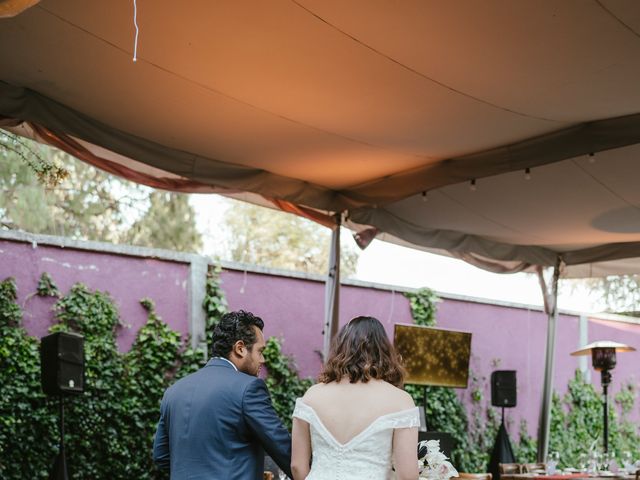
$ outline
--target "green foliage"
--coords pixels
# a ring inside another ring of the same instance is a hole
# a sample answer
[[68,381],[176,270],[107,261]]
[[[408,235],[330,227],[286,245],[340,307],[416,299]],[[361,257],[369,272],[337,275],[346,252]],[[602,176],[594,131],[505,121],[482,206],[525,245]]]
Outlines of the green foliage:
[[[425,387],[414,385],[406,385],[405,390],[412,395],[414,402],[418,405],[426,405],[426,413],[427,423],[430,430],[449,432],[454,438],[456,445],[452,460],[460,471],[479,471],[477,468],[480,458],[477,451],[469,443],[467,414],[454,389],[439,387]],[[415,292],[405,293],[409,300],[413,318],[416,325],[429,326],[435,326],[438,297],[433,291],[426,287]]]
[[440,300],[436,293],[432,290],[427,288],[423,288],[415,292],[408,292],[404,294],[409,301],[413,319],[416,325],[429,326],[436,326],[436,318],[437,304]]
[[185,194],[155,190],[150,193],[148,198],[149,206],[142,216],[133,224],[124,237],[124,241],[131,244],[182,251],[199,251],[202,247],[202,238],[196,227],[195,211],[189,202],[189,197]]
[[17,299],[17,290],[14,278],[9,278],[0,283],[0,325],[8,327],[19,327],[22,320],[22,313],[16,301]]
[[[562,465],[567,466],[575,466],[581,453],[593,448],[602,449],[603,423],[603,414],[602,395],[596,391],[594,387],[584,379],[582,374],[578,369],[574,377],[569,383],[567,392],[562,398],[554,393],[552,407],[549,451],[559,451]],[[632,385],[625,385],[616,396],[616,400],[622,406],[621,416],[610,403],[609,416],[609,448],[619,459],[622,451],[631,451],[636,459],[640,454],[640,437],[637,425],[625,418],[632,409],[635,403],[635,390]]]
[[[233,202],[225,215],[225,223],[229,231],[226,248],[226,256],[236,262],[257,264],[268,267],[288,269],[312,273],[326,274],[328,270],[328,262],[331,230],[310,220],[284,212],[240,202]],[[353,241],[341,244],[341,273],[345,278],[354,273],[359,254]]]
[[57,287],[51,276],[47,272],[43,272],[41,276],[38,283],[37,288],[37,295],[44,297],[60,297],[60,292]]
[[[65,400],[65,437],[71,479],[75,480],[91,478],[128,479],[166,479],[166,474],[155,469],[151,457],[151,447],[159,412],[160,400],[166,388],[177,379],[200,368],[203,362],[202,352],[184,346],[179,334],[168,327],[157,314],[152,299],[142,299],[141,304],[148,312],[147,322],[138,332],[130,351],[124,355],[117,350],[116,336],[121,324],[116,307],[108,294],[91,290],[81,284],[77,284],[54,305],[58,322],[50,331],[73,331],[83,334],[85,341],[85,393]],[[26,334],[21,325],[22,313],[18,304],[15,280],[8,279],[0,283],[0,386],[0,478],[7,480],[47,478],[58,448],[58,400],[45,397],[40,388],[39,342]],[[299,379],[291,358],[283,355],[279,340],[270,338],[264,352],[268,374],[266,380],[276,411],[289,428],[296,397],[302,396],[312,383],[311,379]],[[209,325],[216,323],[227,308],[219,277],[220,268],[213,268],[208,276],[207,295],[204,305]],[[38,287],[42,294],[49,295],[56,291],[55,284],[49,275],[43,274]]]
[[[90,290],[82,284],[75,284],[69,293],[56,303],[55,310],[59,321],[50,331],[73,331],[81,333],[85,339],[85,391],[83,395],[66,399],[65,417],[66,441],[71,478],[150,479],[166,478],[165,474],[156,470],[151,460],[151,445],[159,413],[159,403],[165,388],[177,378],[198,367],[200,358],[190,349],[183,349],[179,334],[171,330],[157,315],[152,301],[146,299],[140,302],[148,312],[148,321],[139,331],[131,350],[124,355],[118,351],[115,338],[120,324],[117,310],[108,294]],[[3,480],[47,478],[57,450],[57,402],[44,397],[40,390],[40,365],[37,339],[30,338],[19,325],[21,311],[15,302],[16,290],[14,281],[9,279],[0,284],[0,382],[2,389],[0,400],[0,476]]]
[[213,265],[208,268],[205,290],[205,297],[203,301],[203,308],[205,312],[206,319],[205,330],[206,334],[207,352],[211,352],[212,346],[212,336],[214,327],[217,325],[223,315],[228,312],[228,305],[223,291],[221,286],[222,282],[220,275],[222,268],[218,265]]
[[200,248],[202,241],[195,224],[195,213],[186,195],[156,191],[119,178],[99,170],[56,149],[0,131],[0,191],[4,192],[0,197],[0,226],[9,229],[18,229],[36,233],[65,236],[81,239],[122,243],[133,243],[137,245],[186,251],[194,251]]
[[50,187],[54,187],[61,183],[70,173],[56,161],[45,157],[42,153],[46,148],[24,138],[6,131],[0,130],[0,156],[4,159],[12,157],[19,159],[23,162],[23,167],[27,167],[37,178],[42,185]]
[[275,411],[286,426],[291,430],[292,415],[295,405],[296,398],[303,396],[306,391],[314,382],[310,379],[301,379],[299,378],[292,359],[282,353],[280,341],[276,337],[272,337],[267,340],[265,349],[263,353],[265,360],[265,366],[268,372],[268,375],[265,381],[271,397]]
[[0,282],[0,476],[3,480],[42,479],[47,478],[49,469],[56,452],[57,425],[56,404],[45,397],[40,388],[40,372],[39,345],[36,339],[28,336],[20,324],[22,313],[16,301],[17,297],[15,281],[11,278]]
[[530,436],[529,437],[527,422],[521,419],[519,433],[519,443],[513,444],[514,455],[517,461],[521,463],[535,463],[537,459],[537,441]]

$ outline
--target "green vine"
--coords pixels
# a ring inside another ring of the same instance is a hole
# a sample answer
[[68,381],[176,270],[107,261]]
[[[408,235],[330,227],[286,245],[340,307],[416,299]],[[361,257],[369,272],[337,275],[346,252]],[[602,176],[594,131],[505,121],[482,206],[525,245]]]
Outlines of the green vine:
[[[167,476],[156,470],[151,459],[151,444],[159,412],[159,402],[165,388],[177,378],[198,366],[188,364],[197,357],[189,356],[190,350],[184,349],[178,333],[173,331],[157,316],[152,302],[146,299],[141,302],[148,312],[148,321],[139,331],[131,350],[125,354],[118,352],[115,336],[121,324],[116,307],[108,294],[90,290],[82,284],[77,284],[54,305],[58,321],[50,331],[73,331],[83,334],[85,341],[85,391],[83,395],[66,399],[65,411],[65,442],[67,446],[70,479],[100,478],[121,479],[130,478],[161,479]],[[56,454],[58,441],[57,424],[58,415],[56,399],[45,398],[40,389],[40,361],[37,340],[29,337],[19,325],[21,313],[17,304],[15,283],[10,279],[0,284],[0,350],[1,358],[0,381],[4,392],[0,399],[0,417],[3,427],[0,431],[0,479],[46,479]]]
[[[478,453],[469,442],[468,429],[468,420],[466,412],[454,389],[442,387],[426,387],[415,385],[406,385],[405,390],[412,395],[414,402],[418,405],[424,405],[426,400],[426,417],[429,430],[440,431],[450,433],[454,439],[456,446],[452,456],[452,461],[460,471],[470,472],[483,470],[478,468],[479,457]],[[432,290],[426,288],[411,292],[405,294],[409,301],[415,325],[430,326],[436,326],[436,320],[437,304],[440,300]]]
[[53,297],[57,298],[60,297],[60,292],[58,288],[50,275],[45,271],[41,276],[38,283],[36,292],[38,296],[45,297]]
[[17,301],[17,289],[13,277],[0,282],[0,478],[8,480],[47,478],[50,464],[56,452],[57,417],[55,405],[41,393],[40,379],[39,341],[29,336],[21,325],[22,313]]
[[224,314],[228,312],[228,306],[224,292],[221,286],[222,282],[220,275],[222,270],[219,265],[214,265],[209,267],[207,274],[205,290],[205,297],[203,301],[203,308],[205,312],[206,319],[205,328],[206,336],[207,352],[211,352],[212,344],[212,338],[213,330]]
[[[562,397],[554,393],[552,407],[550,439],[549,451],[556,451],[560,452],[561,466],[575,466],[579,460],[580,455],[590,449],[602,449],[603,417],[602,395],[583,377],[581,371],[577,370],[574,377],[569,383],[567,393]],[[614,406],[610,404],[609,415],[609,448],[619,459],[623,451],[630,451],[635,459],[640,455],[640,437],[637,426],[625,417],[634,407],[636,396],[635,389],[631,383],[623,386],[614,399],[621,407],[620,415]]]
[[293,359],[283,354],[281,348],[281,343],[276,337],[272,337],[267,340],[265,349],[263,353],[265,360],[265,364],[268,374],[265,381],[271,396],[272,401],[275,411],[286,426],[291,430],[292,415],[295,405],[295,399],[304,395],[306,391],[313,383],[313,379],[300,379],[293,363]]
[[409,292],[405,293],[405,296],[409,301],[413,319],[416,325],[427,326],[436,326],[436,320],[437,304],[441,300],[434,291],[425,287],[415,292]]

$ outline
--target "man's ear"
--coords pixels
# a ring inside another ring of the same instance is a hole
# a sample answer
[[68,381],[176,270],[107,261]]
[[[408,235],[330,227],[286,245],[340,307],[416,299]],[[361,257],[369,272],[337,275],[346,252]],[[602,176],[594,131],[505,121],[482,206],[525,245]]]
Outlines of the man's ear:
[[247,348],[242,340],[239,340],[234,343],[232,350],[235,354],[237,356],[243,359],[247,352]]

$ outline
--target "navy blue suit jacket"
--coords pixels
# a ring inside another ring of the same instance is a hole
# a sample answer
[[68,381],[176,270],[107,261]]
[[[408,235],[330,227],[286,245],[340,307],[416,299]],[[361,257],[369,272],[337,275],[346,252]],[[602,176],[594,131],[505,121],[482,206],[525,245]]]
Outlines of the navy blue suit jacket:
[[170,469],[171,480],[262,480],[265,450],[288,476],[293,477],[290,470],[291,452],[291,438],[274,411],[268,391],[263,380],[237,371],[227,361],[214,358],[198,371],[179,380],[165,392],[161,405],[161,414],[154,441],[153,455],[155,463],[162,469]]

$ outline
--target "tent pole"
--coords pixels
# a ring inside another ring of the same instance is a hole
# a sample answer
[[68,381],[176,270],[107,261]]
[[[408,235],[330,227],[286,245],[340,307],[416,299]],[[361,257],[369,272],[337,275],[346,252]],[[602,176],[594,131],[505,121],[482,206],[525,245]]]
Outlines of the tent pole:
[[545,312],[548,316],[544,380],[538,436],[538,449],[537,456],[538,462],[542,463],[546,462],[549,444],[550,422],[553,386],[553,376],[555,357],[555,345],[558,315],[557,301],[558,297],[558,282],[560,273],[561,257],[558,256],[554,268],[551,289],[550,292],[545,283],[542,268],[538,268],[538,275],[544,299]]
[[339,302],[340,280],[340,238],[341,214],[339,213],[335,215],[336,226],[332,231],[328,274],[325,286],[325,318],[324,327],[323,362],[328,358],[331,342],[338,332],[339,322]]

